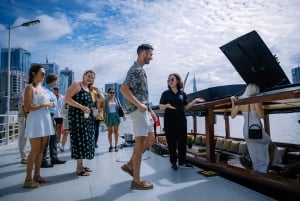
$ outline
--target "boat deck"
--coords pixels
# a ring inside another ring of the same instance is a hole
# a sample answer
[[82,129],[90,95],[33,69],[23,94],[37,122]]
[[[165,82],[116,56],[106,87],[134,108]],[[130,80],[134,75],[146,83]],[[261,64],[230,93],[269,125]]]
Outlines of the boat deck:
[[[99,138],[99,147],[96,151],[96,157],[92,160],[86,161],[86,166],[90,167],[93,171],[90,176],[86,177],[77,176],[75,173],[76,161],[70,158],[70,151],[68,147],[63,153],[59,152],[59,158],[68,161],[64,164],[60,165],[56,165],[52,168],[45,168],[41,169],[41,175],[51,180],[51,182],[36,189],[23,189],[22,186],[24,181],[26,166],[20,163],[17,141],[10,143],[12,144],[0,146],[0,200],[11,201],[30,201],[34,200],[49,201],[74,201],[101,200],[110,201],[114,200],[125,201],[134,201],[149,200],[153,201],[196,200],[206,201],[217,200],[237,200],[241,201],[266,200],[275,200],[269,197],[217,175],[208,177],[198,173],[204,169],[196,167],[189,169],[179,169],[174,172],[170,167],[169,158],[158,155],[148,150],[143,156],[142,168],[141,172],[142,178],[154,184],[154,189],[148,190],[130,190],[131,177],[120,169],[120,166],[128,160],[132,152],[132,146],[121,148],[118,152],[108,152],[108,146],[106,132],[101,132]],[[30,148],[29,145],[26,146],[27,152]],[[121,143],[123,139],[120,139]]]

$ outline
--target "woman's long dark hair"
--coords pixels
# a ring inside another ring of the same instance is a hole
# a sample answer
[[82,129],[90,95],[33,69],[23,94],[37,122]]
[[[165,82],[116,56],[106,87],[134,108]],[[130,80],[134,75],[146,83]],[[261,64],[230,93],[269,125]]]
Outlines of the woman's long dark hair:
[[35,75],[39,72],[41,68],[45,68],[43,66],[39,64],[34,64],[36,65],[32,65],[29,71],[29,75],[28,84],[32,84],[34,87],[35,83],[33,83],[34,78],[34,74]]
[[[174,76],[178,82],[177,85],[176,84],[178,90],[181,90],[183,87],[183,82],[179,74],[175,73],[171,73],[173,74],[169,74],[168,79],[170,79],[170,76]],[[168,88],[171,89],[169,85],[168,83]]]

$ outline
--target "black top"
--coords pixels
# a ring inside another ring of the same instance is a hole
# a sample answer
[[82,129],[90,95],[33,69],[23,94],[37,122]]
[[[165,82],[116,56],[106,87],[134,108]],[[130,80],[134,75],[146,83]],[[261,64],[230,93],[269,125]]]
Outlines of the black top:
[[185,115],[184,106],[188,104],[187,95],[181,90],[176,93],[177,94],[173,93],[171,90],[167,90],[163,92],[160,100],[160,104],[170,104],[177,109],[168,109],[170,108],[165,109],[164,116],[165,123],[168,122],[180,121],[183,119],[185,119]]

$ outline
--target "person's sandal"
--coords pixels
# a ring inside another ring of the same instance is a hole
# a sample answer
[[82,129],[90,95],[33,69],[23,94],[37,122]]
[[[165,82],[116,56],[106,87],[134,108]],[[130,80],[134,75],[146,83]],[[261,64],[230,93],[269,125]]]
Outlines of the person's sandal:
[[34,177],[33,180],[34,181],[40,184],[48,183],[51,181],[47,179],[40,176],[36,176],[38,177]]
[[84,171],[88,172],[92,172],[92,169],[91,169],[87,167],[83,167]]
[[138,182],[132,181],[131,185],[131,189],[142,190],[146,190],[151,189],[153,188],[153,184],[150,183],[146,181],[142,181]]
[[126,164],[125,163],[122,167],[121,165],[121,169],[125,172],[129,174],[129,175],[133,177],[133,170],[130,170]]
[[77,172],[77,175],[80,176],[89,176],[90,175],[89,172],[82,170],[84,171]]
[[40,187],[40,184],[36,182],[31,179],[26,179],[24,183],[23,188],[36,188]]
[[27,164],[27,158],[26,160],[25,158],[21,160],[21,164]]

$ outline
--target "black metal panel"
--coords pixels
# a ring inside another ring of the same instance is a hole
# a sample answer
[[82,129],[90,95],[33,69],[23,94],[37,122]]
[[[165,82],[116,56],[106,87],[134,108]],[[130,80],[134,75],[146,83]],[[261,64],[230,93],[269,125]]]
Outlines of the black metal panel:
[[244,91],[246,86],[245,84],[238,84],[234,85],[228,85],[213,87],[202,90],[197,92],[191,93],[187,95],[189,100],[190,101],[191,101],[196,98],[198,98],[200,97],[205,99],[206,101],[207,102],[222,99],[227,98],[231,96],[237,96],[241,95]]
[[260,86],[261,91],[266,91],[270,90],[274,87],[282,86],[290,84],[290,82],[274,56],[272,54],[264,42],[255,30],[224,45],[220,48],[235,68],[242,78],[247,84],[254,83]]

